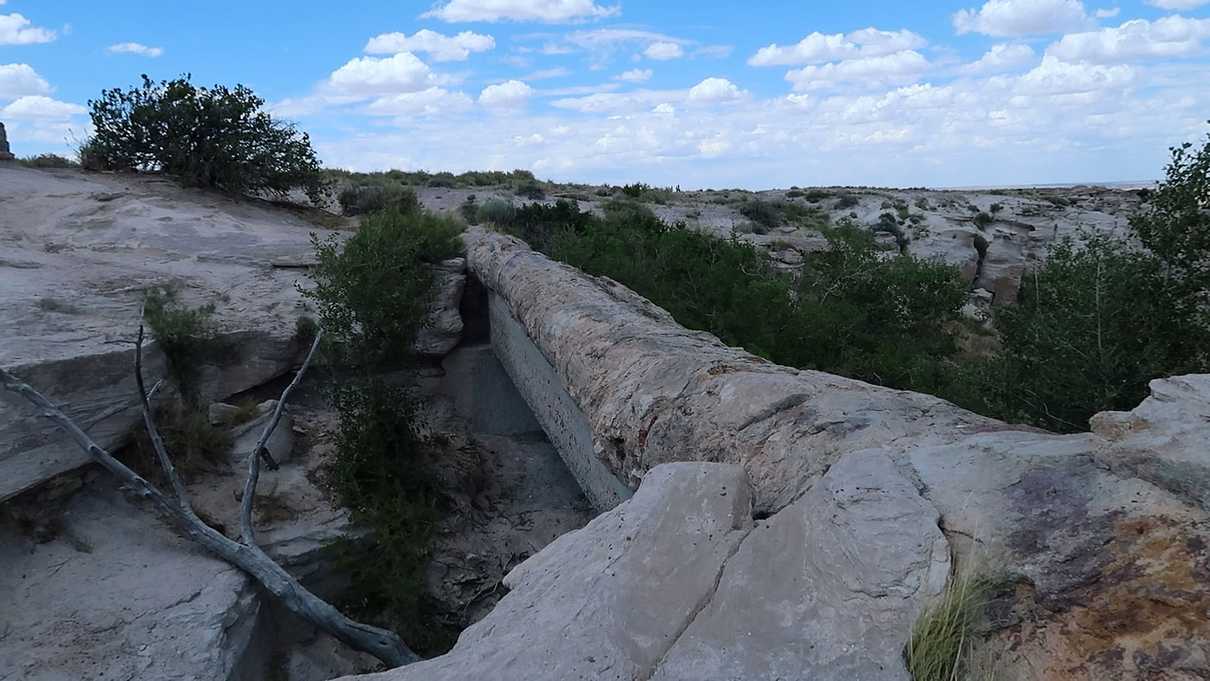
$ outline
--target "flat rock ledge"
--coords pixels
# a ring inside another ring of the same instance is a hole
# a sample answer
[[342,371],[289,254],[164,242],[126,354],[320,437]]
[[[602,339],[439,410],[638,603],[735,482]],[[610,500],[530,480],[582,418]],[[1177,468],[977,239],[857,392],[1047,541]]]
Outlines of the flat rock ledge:
[[982,418],[936,398],[778,366],[676,324],[667,313],[612,280],[592,277],[547,259],[515,239],[475,228],[467,233],[469,272],[503,304],[551,366],[591,427],[592,455],[637,493],[580,531],[568,534],[515,569],[505,581],[512,590],[488,616],[465,632],[449,655],[367,679],[907,679],[900,652],[917,617],[957,574],[986,577],[993,586],[981,631],[983,655],[1002,681],[1210,678],[1210,527],[1206,491],[1210,484],[1210,376],[1183,376],[1153,381],[1152,396],[1134,411],[1097,415],[1090,433],[1060,436]]

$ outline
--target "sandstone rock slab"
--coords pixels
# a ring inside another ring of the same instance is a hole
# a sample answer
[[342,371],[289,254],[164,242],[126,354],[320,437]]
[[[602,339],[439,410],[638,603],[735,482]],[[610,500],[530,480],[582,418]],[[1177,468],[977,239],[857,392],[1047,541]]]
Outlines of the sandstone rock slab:
[[486,678],[499,680],[632,679],[649,677],[673,642],[713,593],[722,566],[752,527],[751,496],[742,468],[726,465],[683,463],[653,468],[634,497],[575,532],[567,533],[512,571],[504,582],[512,590],[487,617],[463,632],[455,648],[445,656],[365,678],[379,680],[423,679],[427,681]]
[[260,604],[255,588],[242,573],[175,535],[150,510],[132,505],[104,476],[71,499],[59,536],[46,543],[34,544],[11,526],[0,529],[0,637],[0,680],[57,681],[64,679],[145,679],[225,681],[239,678],[241,660],[254,636]]
[[908,680],[901,652],[917,615],[943,590],[950,572],[949,546],[937,525],[939,516],[882,451],[866,450],[843,456],[811,490],[766,521],[759,522],[727,564],[713,597],[661,662],[653,681],[725,679]]

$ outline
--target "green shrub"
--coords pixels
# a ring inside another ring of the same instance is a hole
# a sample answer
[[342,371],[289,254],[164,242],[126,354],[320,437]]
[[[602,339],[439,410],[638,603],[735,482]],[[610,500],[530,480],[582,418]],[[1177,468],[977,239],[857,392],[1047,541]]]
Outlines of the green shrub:
[[277,121],[261,108],[265,102],[245,86],[197,88],[186,77],[156,83],[144,75],[142,85],[128,90],[114,89],[104,90],[99,98],[88,102],[94,134],[81,155],[84,167],[125,171],[158,171],[176,177],[188,185],[211,187],[237,194],[269,193],[283,196],[294,188],[302,188],[314,203],[321,203],[326,193],[319,163],[308,136],[291,125]]
[[411,347],[399,340],[414,338],[422,321],[432,282],[431,272],[424,264],[437,262],[455,256],[461,248],[458,236],[463,228],[455,219],[422,211],[385,210],[366,215],[357,233],[343,242],[333,235],[326,240],[312,237],[319,263],[313,274],[315,287],[303,291],[304,295],[316,303],[321,323],[331,341],[342,347],[355,349],[360,364],[398,361],[406,357]]
[[[154,410],[157,428],[176,468],[186,477],[206,471],[222,470],[228,467],[233,443],[231,435],[228,430],[210,425],[207,412],[195,405],[178,402],[166,402]],[[124,460],[142,475],[158,482],[167,482],[150,438],[141,423],[133,432],[132,447],[124,453]]]
[[653,217],[623,219],[608,214],[579,228],[555,230],[548,253],[588,272],[613,277],[669,311],[683,326],[710,331],[730,345],[737,345],[782,364],[830,371],[888,385],[928,390],[943,384],[945,359],[956,350],[945,325],[956,318],[966,290],[955,268],[905,256],[882,259],[871,236],[850,225],[825,230],[833,251],[808,255],[800,282],[774,268],[762,249],[737,239],[720,240],[679,225],[670,226]]
[[481,223],[485,223],[497,225],[507,225],[511,224],[516,214],[516,209],[512,202],[496,198],[486,201],[478,207],[477,214],[477,221]]
[[537,182],[531,179],[520,183],[515,188],[516,195],[536,201],[544,200],[546,197],[545,189]]
[[974,394],[958,398],[977,410],[1012,421],[1022,421],[1064,432],[1087,430],[1089,417],[1100,411],[1134,408],[1148,393],[1148,381],[1160,376],[1210,371],[1210,333],[1204,317],[1172,281],[1166,264],[1153,254],[1135,248],[1124,240],[1090,234],[1082,245],[1066,239],[1054,245],[1044,265],[1023,277],[1018,304],[999,308],[996,322],[1004,351],[992,360],[963,367]]
[[201,366],[217,352],[216,334],[213,318],[216,307],[212,304],[195,307],[189,307],[180,302],[178,292],[170,288],[159,288],[148,291],[144,304],[144,318],[153,338],[166,357],[169,375],[186,403],[197,407],[200,397],[198,382]]
[[859,205],[860,201],[855,195],[849,194],[845,194],[836,201],[833,207],[836,210],[842,210],[852,208]]
[[452,216],[437,216],[424,211],[385,210],[366,215],[358,232],[345,241],[313,239],[319,264],[313,272],[314,288],[303,292],[317,306],[331,361],[340,371],[340,381],[329,397],[339,416],[335,458],[328,472],[332,488],[356,521],[371,530],[368,550],[348,546],[346,565],[353,583],[349,607],[365,619],[397,629],[413,647],[424,652],[440,652],[451,643],[453,634],[432,623],[424,590],[423,576],[435,520],[438,494],[432,481],[425,443],[419,437],[414,399],[407,389],[384,382],[383,373],[411,362],[413,341],[424,320],[434,286],[430,265],[458,254],[461,224]]
[[1133,231],[1140,241],[1172,270],[1173,278],[1172,285],[1180,284],[1186,295],[1204,294],[1210,287],[1210,135],[1205,144],[1195,151],[1189,143],[1170,149],[1171,160],[1166,170],[1166,179],[1149,194],[1147,206],[1130,222]]
[[978,228],[982,230],[985,230],[995,222],[995,218],[987,213],[980,211],[974,216],[973,221]]
[[413,189],[396,184],[371,184],[346,187],[339,193],[338,198],[343,214],[347,216],[354,216],[387,209],[403,212],[413,211],[419,207],[419,200]]
[[467,197],[459,207],[459,212],[468,225],[474,225],[478,223],[479,219],[479,207],[474,194]]
[[356,617],[395,629],[418,652],[438,655],[449,648],[457,634],[435,624],[425,592],[424,571],[430,554],[439,498],[426,461],[427,449],[416,431],[416,409],[412,395],[377,378],[363,378],[336,388],[331,397],[339,415],[334,462],[328,471],[328,479],[341,505],[349,509],[355,522],[372,530],[369,547],[353,545],[353,539],[343,542],[340,565],[351,581],[344,605]]
[[755,199],[750,199],[739,207],[740,215],[765,228],[765,232],[775,229],[781,226],[783,218],[783,211],[779,205],[772,202]]
[[68,168],[77,165],[67,158],[54,154],[46,153],[37,156],[29,157],[20,160],[19,163],[24,166],[35,168]]

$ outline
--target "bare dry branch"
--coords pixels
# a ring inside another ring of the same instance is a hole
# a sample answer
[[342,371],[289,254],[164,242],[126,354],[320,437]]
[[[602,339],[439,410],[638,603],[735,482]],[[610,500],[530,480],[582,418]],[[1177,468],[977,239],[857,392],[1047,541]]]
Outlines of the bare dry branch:
[[244,542],[250,545],[256,544],[253,516],[253,509],[259,476],[259,466],[263,452],[267,453],[267,445],[281,418],[289,395],[300,382],[308,368],[320,344],[322,337],[322,328],[317,333],[302,365],[289,385],[284,389],[277,402],[276,408],[249,456],[249,469],[245,484],[240,516],[241,532]]
[[[390,666],[401,666],[420,660],[393,632],[356,622],[346,617],[334,607],[308,590],[253,542],[251,531],[246,531],[243,543],[232,540],[204,523],[194,513],[156,428],[141,375],[141,348],[142,332],[140,328],[140,341],[136,347],[136,373],[144,419],[160,460],[176,491],[176,498],[170,497],[116,459],[96,443],[53,402],[6,370],[0,368],[0,383],[5,389],[23,396],[72,437],[74,441],[101,465],[141,497],[149,499],[186,535],[220,558],[242,570],[280,600],[293,613],[354,649],[367,652]],[[257,446],[262,448],[275,428],[289,393],[299,381],[318,345],[318,336],[302,368],[282,395],[274,415]],[[260,459],[254,450],[250,463],[250,475],[243,504],[250,516]]]

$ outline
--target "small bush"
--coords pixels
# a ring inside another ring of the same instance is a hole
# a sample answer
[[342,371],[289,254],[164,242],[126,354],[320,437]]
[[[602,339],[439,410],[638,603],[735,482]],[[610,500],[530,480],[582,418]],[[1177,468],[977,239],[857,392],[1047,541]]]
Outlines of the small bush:
[[992,203],[989,208],[990,213],[994,216],[1001,212],[1004,208],[1003,204],[999,203]]
[[477,214],[477,221],[483,223],[498,225],[507,225],[511,224],[516,214],[516,209],[512,202],[496,198],[486,201],[478,207]]
[[198,380],[202,364],[216,352],[216,333],[213,321],[215,306],[211,304],[195,307],[189,307],[180,302],[177,290],[168,288],[158,288],[147,292],[144,305],[144,318],[159,348],[167,359],[169,376],[175,384],[186,404],[196,406],[200,398]]
[[537,182],[533,180],[528,180],[517,185],[515,189],[516,195],[536,201],[544,200],[546,197],[546,193],[543,187]]
[[995,222],[995,218],[987,213],[979,211],[973,218],[974,224],[981,230],[985,230]]
[[66,158],[55,154],[48,153],[22,159],[18,162],[23,166],[35,168],[68,168],[73,167],[77,164]]
[[459,212],[468,225],[474,225],[478,223],[479,219],[479,206],[474,195],[469,195],[459,207]]
[[409,212],[419,208],[419,200],[413,189],[396,184],[349,186],[339,193],[338,198],[343,214],[347,216],[355,216],[382,210],[392,210],[400,212]]
[[922,211],[927,211],[931,208],[929,200],[925,197],[920,197],[915,200],[916,207]]
[[[155,409],[156,424],[166,448],[178,470],[186,476],[207,471],[221,470],[228,466],[233,442],[229,431],[211,425],[206,413],[197,407],[183,403],[168,403]],[[147,432],[141,425],[133,431],[133,445],[123,457],[132,468],[144,476],[160,482],[165,482],[164,472],[157,462],[157,456]]]
[[461,249],[459,237],[462,227],[455,219],[419,211],[403,212],[388,210],[367,215],[356,235],[342,242],[332,235],[327,241],[312,237],[319,263],[313,274],[316,286],[303,294],[317,303],[322,324],[332,341],[356,350],[362,357],[359,362],[388,362],[404,358],[409,351],[398,339],[415,337],[423,316],[433,277],[423,263],[436,263],[456,255]]
[[89,168],[125,171],[157,171],[177,177],[186,184],[214,188],[237,194],[265,192],[282,196],[300,187],[316,205],[323,201],[327,190],[310,138],[292,125],[275,120],[261,108],[265,102],[245,86],[197,88],[186,77],[156,83],[144,75],[142,85],[128,90],[114,89],[104,90],[99,98],[88,102],[94,135],[81,152],[81,164]]
[[838,199],[832,207],[836,210],[842,210],[852,208],[858,206],[860,201],[855,195],[849,194],[845,194]]

